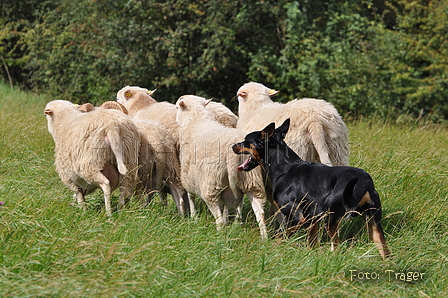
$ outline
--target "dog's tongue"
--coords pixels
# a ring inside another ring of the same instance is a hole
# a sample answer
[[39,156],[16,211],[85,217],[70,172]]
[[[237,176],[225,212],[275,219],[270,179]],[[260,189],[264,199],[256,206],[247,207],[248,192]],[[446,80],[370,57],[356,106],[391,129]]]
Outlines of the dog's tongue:
[[246,167],[250,160],[250,156],[239,166],[238,167],[238,171],[244,171],[245,166]]

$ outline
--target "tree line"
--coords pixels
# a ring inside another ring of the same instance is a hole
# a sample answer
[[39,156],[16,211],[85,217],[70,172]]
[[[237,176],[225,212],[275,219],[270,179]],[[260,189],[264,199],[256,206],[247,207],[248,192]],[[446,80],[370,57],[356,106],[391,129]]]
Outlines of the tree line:
[[341,114],[387,117],[404,115],[436,121],[448,120],[448,2],[444,0],[302,0],[298,1],[274,0],[213,0],[205,1],[169,0],[165,1],[143,0],[112,1],[108,0],[19,0],[15,1],[1,0],[0,31],[0,61],[4,81],[53,96],[79,102],[97,103],[112,99],[117,90],[126,85],[135,85],[158,90],[154,97],[158,100],[174,101],[182,94],[195,94],[221,101],[233,110],[237,110],[236,90],[243,84],[250,81],[256,81],[281,91],[275,100],[284,102],[296,98],[308,97],[325,99],[333,103]]

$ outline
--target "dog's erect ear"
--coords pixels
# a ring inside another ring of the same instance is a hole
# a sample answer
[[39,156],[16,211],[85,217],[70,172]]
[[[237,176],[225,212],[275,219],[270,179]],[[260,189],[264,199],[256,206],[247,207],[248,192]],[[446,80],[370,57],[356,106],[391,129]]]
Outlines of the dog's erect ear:
[[272,122],[261,131],[261,139],[262,139],[266,141],[274,134],[275,130],[275,124],[276,123]]
[[282,139],[284,139],[289,129],[290,123],[290,118],[287,118],[282,125],[275,130],[276,133],[281,136]]

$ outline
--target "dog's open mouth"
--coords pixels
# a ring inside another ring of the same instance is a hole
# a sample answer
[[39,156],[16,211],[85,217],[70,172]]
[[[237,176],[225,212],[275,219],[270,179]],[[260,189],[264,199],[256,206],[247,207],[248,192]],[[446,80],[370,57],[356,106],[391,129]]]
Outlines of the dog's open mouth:
[[238,171],[249,171],[254,168],[254,167],[258,165],[253,159],[250,155],[242,164],[238,166]]

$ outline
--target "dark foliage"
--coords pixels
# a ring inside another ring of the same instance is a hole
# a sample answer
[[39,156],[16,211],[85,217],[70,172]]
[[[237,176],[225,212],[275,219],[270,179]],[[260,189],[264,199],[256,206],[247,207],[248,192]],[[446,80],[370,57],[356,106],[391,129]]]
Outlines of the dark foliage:
[[125,85],[137,85],[157,89],[156,100],[174,101],[182,94],[195,94],[220,100],[237,111],[236,91],[244,82],[257,81],[281,91],[277,100],[286,101],[298,97],[317,97],[331,101],[343,115],[350,112],[354,115],[392,117],[404,114],[436,121],[448,119],[448,35],[448,4],[445,0],[426,1],[422,0],[368,1],[341,0],[265,1],[190,1],[186,0],[150,1],[135,0],[123,1],[91,0],[70,1],[64,0],[52,1],[1,1],[0,52],[3,76],[6,80],[73,101],[97,103],[114,98],[115,92]]

